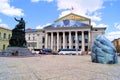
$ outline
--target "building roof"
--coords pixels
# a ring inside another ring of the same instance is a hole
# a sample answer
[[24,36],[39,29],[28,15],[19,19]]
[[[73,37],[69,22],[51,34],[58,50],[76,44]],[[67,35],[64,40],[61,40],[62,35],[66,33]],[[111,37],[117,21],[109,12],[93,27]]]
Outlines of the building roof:
[[38,30],[34,29],[30,29],[30,30],[26,29],[25,32],[29,33],[27,32],[36,32]]
[[84,21],[89,20],[90,22],[90,19],[76,14],[72,13],[69,14],[58,19],[53,22],[58,22],[62,20],[68,19],[80,21]]
[[12,30],[1,26],[0,25],[0,29],[2,29],[10,31]]
[[64,27],[82,27],[85,26],[83,27],[87,26],[87,27],[91,25],[87,24],[86,24],[79,21],[66,19],[58,22],[56,22],[44,28],[51,28]]

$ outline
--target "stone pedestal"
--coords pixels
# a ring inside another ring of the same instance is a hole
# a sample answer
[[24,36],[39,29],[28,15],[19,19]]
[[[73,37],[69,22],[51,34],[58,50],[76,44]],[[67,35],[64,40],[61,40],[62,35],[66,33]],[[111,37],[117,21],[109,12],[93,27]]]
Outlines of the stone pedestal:
[[26,56],[33,55],[33,54],[28,48],[16,47],[8,47],[7,49],[2,52],[2,56]]

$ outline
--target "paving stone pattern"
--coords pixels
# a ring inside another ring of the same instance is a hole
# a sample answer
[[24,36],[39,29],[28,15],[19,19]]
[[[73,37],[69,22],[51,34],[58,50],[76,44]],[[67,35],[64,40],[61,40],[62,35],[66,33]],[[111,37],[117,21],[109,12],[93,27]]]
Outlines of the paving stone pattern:
[[[88,55],[79,56],[61,55],[38,55],[40,56],[28,57],[0,57],[0,80],[120,80],[120,62],[118,64],[113,64],[115,65],[109,64],[104,64],[92,63],[91,61],[91,57]],[[120,58],[119,57],[119,62],[120,60]]]

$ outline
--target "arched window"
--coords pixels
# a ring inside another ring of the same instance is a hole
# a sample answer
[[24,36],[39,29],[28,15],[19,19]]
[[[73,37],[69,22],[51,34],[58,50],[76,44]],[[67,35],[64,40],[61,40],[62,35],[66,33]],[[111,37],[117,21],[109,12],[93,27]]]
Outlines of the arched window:
[[4,33],[4,39],[6,39],[6,33]]

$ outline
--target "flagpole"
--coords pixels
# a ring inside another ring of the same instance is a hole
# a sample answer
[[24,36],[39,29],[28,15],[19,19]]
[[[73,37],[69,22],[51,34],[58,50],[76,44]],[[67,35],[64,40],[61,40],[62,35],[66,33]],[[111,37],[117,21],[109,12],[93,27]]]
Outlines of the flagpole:
[[74,8],[75,7],[71,6],[71,13],[73,13]]

